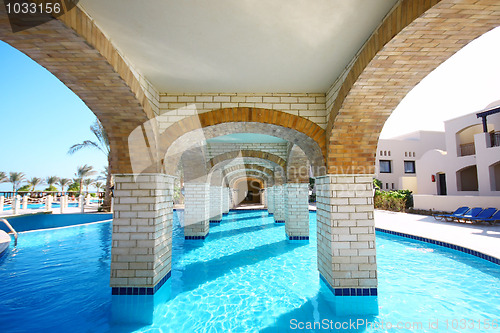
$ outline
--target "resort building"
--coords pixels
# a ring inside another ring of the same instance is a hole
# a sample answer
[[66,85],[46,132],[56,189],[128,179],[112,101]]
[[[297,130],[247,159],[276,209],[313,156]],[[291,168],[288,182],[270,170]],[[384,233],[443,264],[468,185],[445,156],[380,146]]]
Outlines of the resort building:
[[417,163],[421,166],[418,171],[417,182],[418,194],[415,201],[416,208],[451,210],[461,205],[478,206],[497,206],[500,200],[500,102],[494,102],[483,111],[473,113],[445,121],[445,130],[446,146],[445,150],[436,149],[426,152]]
[[[31,18],[9,21],[5,6],[0,6],[0,40],[19,50],[48,70],[77,95],[97,116],[107,133],[110,143],[110,166],[115,178],[110,284],[114,295],[131,295],[137,292],[155,293],[171,277],[174,176],[182,168],[185,200],[183,223],[185,238],[201,242],[210,234],[210,222],[215,223],[234,205],[244,202],[264,203],[276,223],[284,223],[284,232],[289,241],[307,241],[310,237],[308,218],[308,183],[310,175],[317,180],[317,258],[320,277],[336,296],[375,296],[378,287],[372,183],[375,170],[378,138],[386,120],[408,92],[438,66],[470,42],[500,24],[500,6],[494,1],[430,0],[396,0],[293,2],[221,2],[82,0],[67,13],[35,27]],[[473,156],[465,156],[460,180],[472,177],[472,169],[481,167]],[[413,163],[422,152],[410,147],[407,170],[421,166]],[[480,143],[487,150],[498,150],[486,146],[486,134],[474,134],[476,149]],[[460,137],[460,144],[467,144],[472,134],[469,130]],[[499,168],[488,160],[488,166],[495,174]],[[454,177],[443,169],[431,172],[446,172],[447,180]],[[483,180],[478,178],[478,192],[483,186]],[[459,183],[462,191],[474,190]],[[404,151],[392,152],[404,158]]]
[[460,205],[481,206],[489,205],[494,206],[498,203],[500,192],[500,135],[498,130],[500,126],[500,102],[491,103],[484,111],[473,113],[445,121],[445,132],[435,132],[421,131],[400,136],[390,139],[380,139],[377,150],[376,176],[382,183],[382,190],[395,190],[404,189],[411,190],[415,195],[415,208],[427,209],[452,210]]
[[421,162],[420,158],[427,152],[434,149],[445,150],[445,135],[443,132],[425,131],[419,131],[388,139],[380,139],[377,146],[376,167],[376,178],[382,182],[382,190],[410,190],[414,193],[420,193],[417,184],[417,178],[420,173]]

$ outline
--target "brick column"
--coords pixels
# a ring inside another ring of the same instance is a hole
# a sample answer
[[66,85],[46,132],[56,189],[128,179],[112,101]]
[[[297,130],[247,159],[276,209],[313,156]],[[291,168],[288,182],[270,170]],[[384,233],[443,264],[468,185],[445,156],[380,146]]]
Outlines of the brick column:
[[171,255],[173,208],[173,186],[174,178],[164,174],[144,174],[140,175],[123,174],[115,175],[114,208],[112,246],[111,279],[112,294],[117,295],[153,295],[170,276],[171,266]]
[[308,196],[308,192],[309,188],[307,183],[286,183],[286,197],[287,201],[286,206],[286,218],[285,228],[288,240],[309,240],[309,219]]
[[286,216],[285,215],[285,193],[284,189],[285,185],[275,185],[274,188],[273,192],[274,196],[274,219],[276,223],[285,223]]
[[209,222],[212,223],[220,223],[222,219],[222,202],[223,190],[221,186],[210,186],[210,217]]
[[209,232],[209,223],[210,207],[209,203],[210,185],[206,183],[184,183],[185,195],[184,226],[184,231],[185,239],[205,239]]
[[375,240],[375,230],[373,212],[373,190],[372,175],[327,175],[316,179],[317,187],[317,208],[318,266],[321,277],[334,292],[336,296],[372,296],[377,295],[377,274]]
[[229,188],[225,186],[223,186],[222,189],[222,199],[223,215],[227,215],[229,213],[230,207],[230,196],[229,192],[230,192]]
[[274,213],[275,209],[274,190],[274,186],[271,186],[267,188],[267,202],[268,214],[271,215]]

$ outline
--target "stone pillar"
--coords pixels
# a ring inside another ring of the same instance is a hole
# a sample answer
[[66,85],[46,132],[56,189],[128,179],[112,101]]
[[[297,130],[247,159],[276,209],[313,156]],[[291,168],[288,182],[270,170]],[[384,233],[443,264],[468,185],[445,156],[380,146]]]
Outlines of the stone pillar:
[[285,228],[288,240],[309,240],[309,219],[308,196],[308,192],[309,188],[307,183],[286,183],[286,197],[287,201],[286,206],[286,219]]
[[19,213],[20,207],[20,197],[18,195],[14,195],[12,204],[13,214],[17,215]]
[[90,205],[91,200],[91,196],[88,192],[85,198],[85,205]]
[[227,215],[228,214],[230,209],[230,205],[229,188],[225,186],[223,186],[222,189],[222,209],[223,215]]
[[274,186],[271,186],[267,188],[267,204],[268,214],[271,215],[273,214],[275,210],[274,195]]
[[206,183],[184,183],[185,195],[184,226],[184,231],[185,239],[205,239],[209,232],[209,216],[210,210],[209,202],[210,186]]
[[274,196],[274,219],[276,223],[285,223],[286,216],[285,215],[285,190],[284,192],[285,185],[276,185],[273,192]]
[[114,206],[112,245],[111,277],[110,282],[113,295],[153,295],[171,275],[171,257],[173,206],[173,191],[174,177],[168,175],[152,173],[137,175],[127,174],[115,175]]
[[317,189],[317,217],[318,227],[317,231],[318,243],[318,266],[321,277],[334,292],[336,296],[377,296],[377,274],[375,240],[375,231],[373,209],[373,190],[372,175],[327,175],[316,179]]
[[0,196],[0,213],[2,213],[4,209],[5,199],[5,197],[4,196]]
[[80,209],[81,213],[84,213],[85,205],[84,197],[83,194],[79,194],[81,195],[78,198],[78,206]]
[[29,195],[27,194],[23,196],[22,201],[22,207],[24,210],[28,209],[28,199]]
[[51,208],[53,200],[52,194],[51,196],[50,194],[46,196],[45,209],[46,212],[51,211]]
[[65,195],[61,195],[60,198],[60,213],[63,214],[64,212],[65,207],[67,198],[66,197]]
[[212,223],[220,223],[222,219],[222,201],[223,191],[221,186],[210,186],[210,217],[209,222]]

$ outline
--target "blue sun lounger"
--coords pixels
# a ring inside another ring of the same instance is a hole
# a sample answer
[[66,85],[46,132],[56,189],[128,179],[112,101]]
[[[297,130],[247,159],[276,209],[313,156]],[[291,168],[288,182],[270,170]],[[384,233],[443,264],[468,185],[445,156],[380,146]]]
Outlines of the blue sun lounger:
[[474,223],[476,221],[484,219],[487,219],[493,216],[493,214],[498,210],[495,208],[489,208],[482,210],[479,214],[474,217],[470,217],[465,215],[464,216],[462,219],[465,221],[470,221]]
[[466,221],[471,219],[472,218],[476,218],[482,211],[483,213],[483,208],[479,207],[474,207],[460,217],[457,218],[457,222],[460,222],[460,220],[463,220],[463,222],[467,222]]
[[[500,210],[499,210],[495,213],[493,214],[488,217],[481,217],[477,216],[476,218],[471,219],[471,222],[475,223],[476,222],[486,222],[492,225],[498,222],[500,222]],[[492,209],[492,208],[488,208],[488,209]],[[493,208],[495,210],[497,209],[495,209]]]
[[458,208],[456,211],[451,214],[437,214],[432,216],[437,220],[441,220],[452,221],[458,218],[463,216],[466,212],[468,212],[470,208],[466,206],[465,206]]

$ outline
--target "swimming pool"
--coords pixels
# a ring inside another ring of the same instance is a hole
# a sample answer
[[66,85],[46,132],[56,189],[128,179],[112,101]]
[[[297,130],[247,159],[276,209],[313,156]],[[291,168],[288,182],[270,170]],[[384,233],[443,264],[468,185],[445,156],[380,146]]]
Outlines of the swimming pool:
[[[35,210],[39,209],[43,209],[45,208],[45,204],[43,203],[39,203],[41,204],[28,204],[28,209],[35,209]],[[10,205],[4,205],[3,210],[5,211],[12,210],[12,205],[8,204]],[[78,207],[78,203],[76,202],[70,202],[69,204],[68,202],[68,207]],[[52,203],[51,206],[51,208],[60,208],[60,204],[58,203]],[[93,203],[97,203],[100,201],[98,200],[92,200],[89,202]],[[21,207],[21,209],[24,209],[22,206]]]
[[[381,233],[377,234],[377,253],[379,278],[378,315],[363,317],[340,316],[341,309],[332,307],[330,291],[320,282],[316,266],[316,213],[310,213],[311,242],[286,242],[283,225],[276,225],[265,211],[237,211],[225,216],[220,226],[211,226],[209,239],[202,241],[185,241],[178,221],[179,213],[175,213],[172,277],[161,289],[154,308],[145,306],[152,314],[152,325],[128,325],[113,324],[113,311],[116,307],[117,298],[127,296],[112,296],[109,287],[111,223],[101,223],[68,228],[24,233],[20,235],[17,248],[7,250],[7,254],[0,258],[0,277],[2,284],[0,291],[0,326],[3,332],[23,332],[27,331],[118,332],[224,332],[274,332],[299,331],[300,325],[329,322],[333,325],[360,319],[372,323],[379,323],[379,327],[359,328],[344,331],[369,332],[400,332],[406,329],[387,329],[387,323],[419,325],[405,331],[436,332],[484,332],[484,324],[489,320],[499,320],[500,272],[499,266],[473,256],[437,246]],[[459,328],[462,319],[474,320],[475,328],[468,330]],[[428,328],[438,320],[438,329]]]

